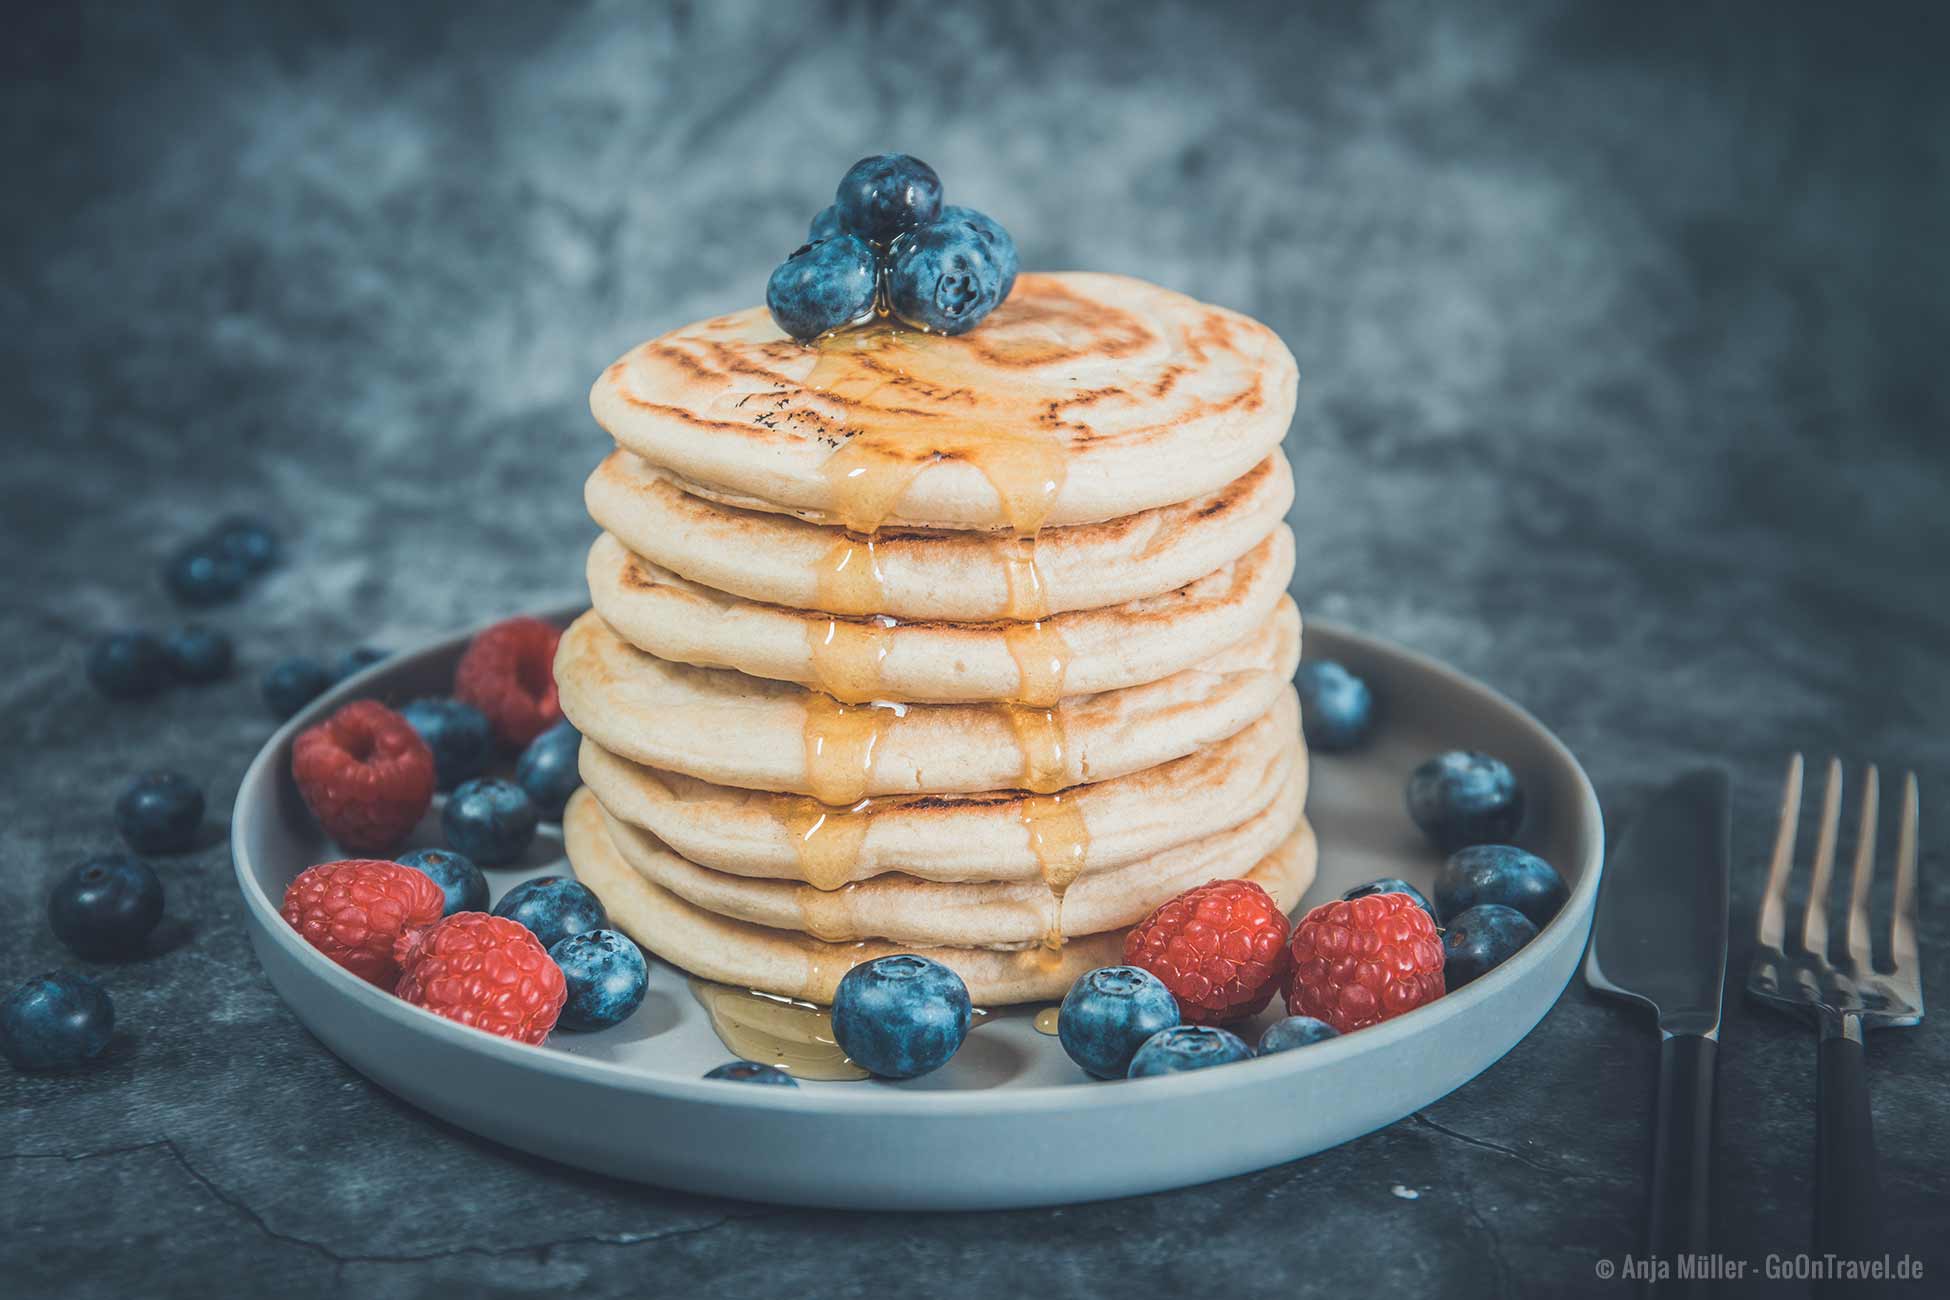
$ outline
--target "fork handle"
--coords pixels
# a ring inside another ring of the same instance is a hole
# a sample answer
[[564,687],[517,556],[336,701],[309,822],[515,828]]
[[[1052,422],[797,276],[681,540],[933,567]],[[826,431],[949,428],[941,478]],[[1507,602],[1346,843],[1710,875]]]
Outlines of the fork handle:
[[[1837,1033],[1822,1037],[1819,1047],[1818,1086],[1817,1214],[1816,1233],[1818,1252],[1846,1259],[1880,1258],[1879,1232],[1880,1194],[1873,1128],[1866,1078],[1863,1044],[1859,1038]],[[1856,1288],[1832,1282],[1821,1290],[1824,1295],[1851,1294]]]
[[[1675,1034],[1662,1040],[1647,1239],[1647,1257],[1673,1262],[1678,1255],[1700,1255],[1709,1252],[1711,1160],[1717,1042],[1713,1039],[1693,1034]],[[1688,1288],[1682,1283],[1667,1290],[1675,1294]]]

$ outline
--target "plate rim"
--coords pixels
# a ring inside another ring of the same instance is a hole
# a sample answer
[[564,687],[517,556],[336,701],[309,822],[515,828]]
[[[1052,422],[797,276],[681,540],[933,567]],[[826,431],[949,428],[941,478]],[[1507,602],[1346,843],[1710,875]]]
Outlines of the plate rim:
[[408,663],[443,654],[507,617],[531,616],[562,625],[588,608],[586,600],[511,614],[424,641],[337,683],[274,731],[248,765],[240,781],[229,824],[233,872],[257,930],[303,967],[356,1002],[463,1051],[480,1052],[510,1067],[634,1093],[811,1115],[881,1113],[930,1118],[1041,1113],[1068,1109],[1087,1094],[1095,1106],[1148,1106],[1169,1098],[1226,1090],[1244,1081],[1305,1074],[1347,1057],[1382,1050],[1498,995],[1545,963],[1545,936],[1562,937],[1588,920],[1601,880],[1605,844],[1602,809],[1588,775],[1568,746],[1528,710],[1499,691],[1428,654],[1327,619],[1304,621],[1303,654],[1311,633],[1358,646],[1365,653],[1398,660],[1515,717],[1572,776],[1583,827],[1578,849],[1583,869],[1564,906],[1516,956],[1454,993],[1377,1025],[1313,1045],[1305,1053],[1285,1052],[1233,1063],[1223,1070],[1191,1071],[1139,1079],[1094,1081],[1115,1086],[1108,1094],[1099,1086],[1080,1093],[1078,1083],[1009,1085],[963,1090],[905,1090],[888,1086],[804,1089],[741,1088],[723,1081],[647,1072],[641,1065],[616,1063],[520,1043],[464,1026],[396,998],[332,962],[296,934],[256,879],[243,830],[259,801],[255,793],[283,776],[271,769],[284,762],[294,736]]

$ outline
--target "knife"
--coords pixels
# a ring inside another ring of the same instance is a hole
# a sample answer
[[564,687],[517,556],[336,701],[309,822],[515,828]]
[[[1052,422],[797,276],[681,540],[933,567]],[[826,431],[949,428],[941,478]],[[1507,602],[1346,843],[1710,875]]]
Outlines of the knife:
[[1727,950],[1731,822],[1729,778],[1722,769],[1702,769],[1688,773],[1661,791],[1626,831],[1605,870],[1585,967],[1586,980],[1594,989],[1640,1002],[1655,1011],[1662,1036],[1646,1242],[1647,1258],[1672,1264],[1678,1255],[1703,1255],[1708,1249],[1715,1068]]

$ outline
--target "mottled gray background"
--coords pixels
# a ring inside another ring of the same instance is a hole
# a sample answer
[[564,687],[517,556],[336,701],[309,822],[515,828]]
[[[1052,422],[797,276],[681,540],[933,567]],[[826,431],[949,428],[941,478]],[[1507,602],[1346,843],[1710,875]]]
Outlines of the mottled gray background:
[[[1509,1058],[1423,1114],[1315,1159],[1175,1195],[1057,1211],[940,1217],[805,1213],[638,1189],[514,1156],[403,1108],[320,1049],[274,998],[248,951],[217,822],[268,724],[252,682],[279,655],[368,641],[395,646],[576,592],[587,538],[579,485],[604,445],[583,404],[598,368],[651,332],[747,303],[856,155],[902,147],[1014,229],[1028,265],[1128,270],[1261,316],[1287,337],[1304,370],[1293,436],[1301,605],[1446,658],[1532,706],[1587,762],[1615,826],[1680,764],[1718,758],[1737,776],[1735,915],[1745,930],[1783,754],[1796,745],[1921,771],[1930,984],[1950,997],[1942,818],[1950,814],[1947,345],[1950,341],[1950,45],[1938,5],[1072,4],[64,5],[8,19],[4,131],[4,609],[0,609],[0,977],[64,962],[39,915],[49,875],[113,841],[106,805],[134,767],[180,766],[212,791],[211,843],[163,868],[186,941],[154,961],[101,968],[126,1030],[103,1068],[64,1080],[0,1075],[0,1273],[15,1294],[431,1294],[980,1295],[1621,1292],[1592,1269],[1636,1245],[1652,1058],[1643,1020],[1576,987]],[[245,670],[229,685],[112,707],[83,685],[81,649],[102,627],[173,619],[154,576],[163,548],[231,507],[287,521],[290,565],[219,620],[239,636]],[[1803,1030],[1734,999],[1722,1061],[1725,1247],[1753,1261],[1808,1239],[1814,1047]],[[1950,1275],[1946,1034],[1937,1021],[1870,1046],[1895,1245]]]

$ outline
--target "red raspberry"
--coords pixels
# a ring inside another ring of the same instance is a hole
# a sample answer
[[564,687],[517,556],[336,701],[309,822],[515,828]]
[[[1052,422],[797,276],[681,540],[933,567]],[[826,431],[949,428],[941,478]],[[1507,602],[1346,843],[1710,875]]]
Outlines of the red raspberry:
[[442,889],[425,873],[393,862],[353,859],[316,865],[301,873],[286,890],[280,914],[299,934],[331,960],[364,979],[390,990],[399,975],[394,950],[401,936],[439,922],[446,902]]
[[1213,1025],[1232,1022],[1257,1013],[1267,1005],[1286,968],[1288,920],[1273,898],[1254,881],[1216,880],[1184,892],[1160,906],[1125,936],[1124,961],[1154,973],[1175,996],[1185,1023]]
[[402,972],[394,991],[399,998],[471,1027],[531,1044],[541,1044],[555,1024],[567,996],[563,973],[531,931],[514,920],[479,912],[460,912],[427,930],[408,932],[400,937],[395,951]]
[[1389,1019],[1440,997],[1444,991],[1444,950],[1429,914],[1409,894],[1389,893],[1327,903],[1313,909],[1294,927],[1291,942],[1292,969],[1284,997],[1289,1014],[1316,1017],[1344,1034]]
[[562,719],[552,667],[561,631],[533,617],[516,617],[493,625],[474,637],[456,668],[454,697],[479,709],[490,721],[501,743],[511,749],[522,749],[539,734]]
[[307,805],[330,836],[343,847],[357,853],[386,854],[397,850],[430,806],[436,779],[432,753],[422,738],[402,717],[373,700],[360,700],[344,706],[324,722],[299,734],[292,747],[292,774]]

